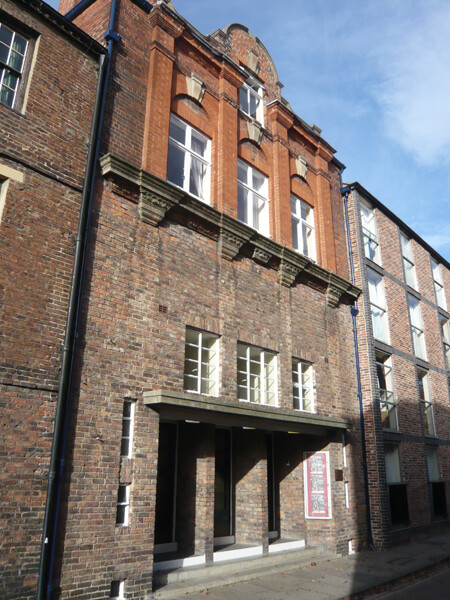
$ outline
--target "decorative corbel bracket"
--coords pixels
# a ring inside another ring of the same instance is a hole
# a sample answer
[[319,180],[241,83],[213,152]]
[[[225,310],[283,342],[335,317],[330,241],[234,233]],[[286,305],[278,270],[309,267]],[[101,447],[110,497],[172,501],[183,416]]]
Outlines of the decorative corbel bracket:
[[288,288],[292,285],[299,274],[309,264],[309,260],[305,257],[294,252],[286,248],[283,248],[279,272],[280,283]]
[[249,241],[253,234],[253,230],[244,224],[232,218],[225,214],[221,214],[220,231],[220,253],[223,258],[232,261],[237,255],[240,249],[245,242]]
[[172,207],[178,204],[184,196],[184,192],[175,188],[163,181],[150,176],[145,171],[140,171],[140,180],[139,215],[142,221],[154,226],[158,225]]
[[251,242],[254,246],[252,257],[255,260],[264,264],[267,264],[272,257],[276,257],[281,258],[281,250],[280,245],[265,237],[259,234],[252,236]]
[[358,288],[342,278],[333,273],[329,273],[327,290],[326,295],[326,301],[328,306],[332,308],[336,308],[344,295],[350,295],[355,301],[361,291]]

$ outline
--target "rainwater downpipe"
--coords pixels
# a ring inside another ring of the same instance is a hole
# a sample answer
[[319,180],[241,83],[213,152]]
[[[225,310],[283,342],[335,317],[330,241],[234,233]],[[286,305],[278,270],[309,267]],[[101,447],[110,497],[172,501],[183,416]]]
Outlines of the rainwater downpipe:
[[[368,544],[371,549],[375,551],[372,532],[370,502],[368,474],[366,442],[363,405],[362,398],[362,391],[359,354],[358,341],[357,324],[356,317],[358,313],[357,301],[356,300],[351,308],[356,366],[358,396],[360,419],[363,466],[364,485],[366,509],[366,521],[368,536]],[[345,166],[339,170],[340,190],[344,200],[344,206],[347,234],[347,240],[352,284],[355,285],[355,280],[353,256],[351,241],[348,208],[348,198],[350,191],[350,186],[343,187],[342,176]]]
[[109,28],[104,37],[107,41],[107,55],[102,54],[99,59],[99,71],[84,183],[83,187],[74,256],[74,260],[64,340],[61,358],[61,370],[59,380],[48,484],[38,578],[37,600],[48,600],[51,596],[55,548],[57,536],[59,511],[64,471],[70,408],[70,397],[76,345],[77,341],[88,243],[97,166],[101,140],[105,108],[114,42],[120,41],[120,36],[113,31],[116,8],[116,0],[112,0]]

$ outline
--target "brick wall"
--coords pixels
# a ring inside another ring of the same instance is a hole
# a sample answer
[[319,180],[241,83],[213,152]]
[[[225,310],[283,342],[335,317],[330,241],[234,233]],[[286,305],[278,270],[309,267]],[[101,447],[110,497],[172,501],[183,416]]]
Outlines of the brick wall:
[[0,251],[2,267],[0,273],[2,325],[0,359],[2,451],[1,478],[2,530],[0,572],[0,597],[5,598],[35,598],[43,520],[61,354],[72,269],[74,247],[97,80],[98,58],[24,3],[4,0],[0,8],[19,25],[30,27],[35,36],[34,63],[25,113],[0,104],[0,118],[2,125],[2,145],[0,151],[0,169],[8,168],[19,174],[9,179],[1,221]]

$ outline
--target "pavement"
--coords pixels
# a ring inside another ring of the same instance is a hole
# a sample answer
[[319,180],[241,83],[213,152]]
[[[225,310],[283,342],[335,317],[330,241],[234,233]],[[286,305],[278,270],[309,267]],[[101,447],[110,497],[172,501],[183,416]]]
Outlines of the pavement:
[[[450,570],[450,531],[444,528],[441,532],[411,541],[382,552],[365,551],[347,556],[329,555],[317,556],[307,564],[300,567],[290,564],[275,574],[265,575],[245,581],[216,587],[211,586],[199,592],[191,593],[181,593],[176,597],[188,600],[253,600],[344,600],[376,599],[387,590],[399,583],[427,576],[433,572]],[[441,596],[433,594],[433,600],[450,600],[450,589],[444,589]],[[419,599],[411,594],[411,600]]]

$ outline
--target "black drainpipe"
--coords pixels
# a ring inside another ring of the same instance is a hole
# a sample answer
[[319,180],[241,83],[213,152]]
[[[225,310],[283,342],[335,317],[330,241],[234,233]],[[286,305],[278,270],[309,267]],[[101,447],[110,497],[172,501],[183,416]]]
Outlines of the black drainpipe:
[[[370,500],[368,475],[366,441],[362,395],[362,391],[360,367],[357,327],[356,317],[358,313],[357,301],[356,300],[351,308],[355,353],[357,380],[360,419],[363,467],[364,483],[365,494],[367,530],[368,534],[368,542],[369,546],[372,550],[376,550],[373,544],[373,540],[371,520]],[[353,256],[350,233],[350,228],[348,210],[348,196],[350,192],[350,186],[343,187],[342,180],[342,174],[346,167],[342,165],[339,172],[340,186],[340,191],[343,196],[347,234],[347,240],[352,284],[355,285],[355,280]]]
[[113,31],[116,7],[116,0],[112,0],[109,28],[104,37],[108,43],[106,56],[102,54],[99,60],[99,72],[84,182],[81,201],[70,293],[61,363],[50,464],[48,478],[48,484],[38,578],[37,600],[49,600],[51,595],[55,548],[57,536],[59,510],[65,462],[65,457],[70,409],[70,397],[75,353],[79,330],[80,313],[92,208],[95,186],[95,181],[111,64],[111,60],[114,42],[120,41],[120,36]]

